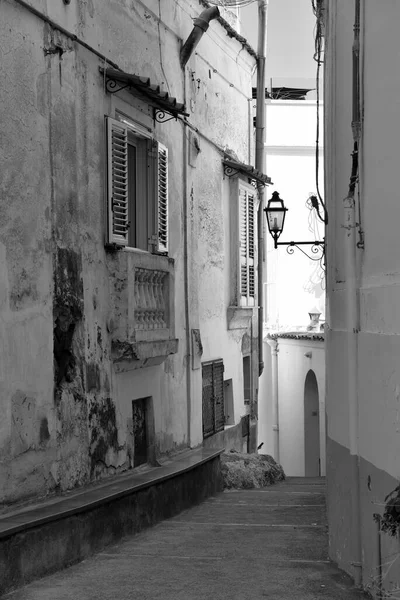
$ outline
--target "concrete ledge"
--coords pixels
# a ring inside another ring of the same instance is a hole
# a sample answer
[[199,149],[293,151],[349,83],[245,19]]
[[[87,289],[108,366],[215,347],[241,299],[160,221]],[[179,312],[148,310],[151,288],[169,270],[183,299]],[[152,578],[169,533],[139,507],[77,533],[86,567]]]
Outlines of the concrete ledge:
[[209,450],[201,448],[178,456],[161,466],[139,474],[129,474],[116,477],[102,485],[96,486],[8,514],[0,518],[0,594],[79,561],[109,544],[114,543],[124,536],[133,534],[162,520],[173,516],[212,495],[221,491],[223,486],[220,465],[221,449]]

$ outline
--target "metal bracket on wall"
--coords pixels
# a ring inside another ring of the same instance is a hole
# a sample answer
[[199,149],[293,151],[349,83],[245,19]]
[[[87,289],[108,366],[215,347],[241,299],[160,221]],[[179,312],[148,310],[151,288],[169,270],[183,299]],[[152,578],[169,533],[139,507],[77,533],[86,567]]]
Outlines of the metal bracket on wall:
[[239,173],[241,171],[238,169],[234,169],[233,167],[226,165],[224,165],[224,174],[229,177],[231,177]]
[[154,108],[154,120],[159,123],[164,123],[169,121],[173,119],[177,119],[177,116],[169,112],[164,109]]
[[130,87],[129,84],[124,84],[124,85],[120,83],[116,80],[111,78],[107,78],[105,83],[106,89],[110,94],[113,94],[121,91],[126,88]]

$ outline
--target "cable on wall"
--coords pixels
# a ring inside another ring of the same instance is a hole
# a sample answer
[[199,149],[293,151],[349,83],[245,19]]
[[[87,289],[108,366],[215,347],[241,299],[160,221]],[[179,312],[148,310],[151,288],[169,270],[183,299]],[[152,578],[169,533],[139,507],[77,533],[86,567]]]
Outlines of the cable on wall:
[[[314,209],[315,207],[320,220],[326,224],[328,223],[328,213],[320,191],[319,182],[319,168],[320,134],[320,74],[321,66],[324,61],[323,57],[324,51],[324,14],[322,2],[321,0],[311,0],[313,12],[316,18],[315,33],[315,51],[313,57],[317,64],[316,79],[316,105],[317,109],[316,124],[316,150],[315,159],[316,171],[315,175],[316,179],[316,184],[317,196],[315,198]],[[321,204],[323,210],[323,214],[322,216],[319,207],[319,203]]]

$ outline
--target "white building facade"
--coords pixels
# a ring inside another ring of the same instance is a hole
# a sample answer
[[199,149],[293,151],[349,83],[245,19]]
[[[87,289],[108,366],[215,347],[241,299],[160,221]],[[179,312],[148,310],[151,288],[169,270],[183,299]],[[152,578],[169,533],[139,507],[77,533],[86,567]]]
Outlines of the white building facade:
[[[358,584],[371,587],[374,594],[392,598],[398,597],[400,577],[398,539],[383,532],[379,535],[374,513],[384,517],[386,496],[398,487],[400,446],[399,411],[400,352],[399,285],[400,248],[398,241],[398,224],[400,217],[397,182],[400,126],[397,116],[398,81],[396,77],[398,57],[397,27],[400,17],[400,5],[396,2],[330,0],[324,3],[326,52],[325,69],[325,152],[326,196],[329,212],[328,239],[327,318],[327,476],[330,555],[343,568],[350,572]],[[396,533],[397,525],[395,510],[393,525]]]

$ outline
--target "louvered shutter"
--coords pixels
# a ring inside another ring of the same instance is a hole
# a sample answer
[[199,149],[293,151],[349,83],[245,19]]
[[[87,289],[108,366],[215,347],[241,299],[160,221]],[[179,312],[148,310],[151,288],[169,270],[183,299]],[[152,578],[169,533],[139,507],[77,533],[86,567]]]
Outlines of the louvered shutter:
[[158,142],[157,155],[157,195],[156,199],[157,203],[156,209],[157,227],[157,251],[160,253],[168,253],[168,238],[169,234],[168,219],[168,149],[162,144]]
[[249,306],[254,306],[255,302],[255,194],[247,193],[248,221],[248,258],[249,280],[248,303]]
[[107,178],[108,192],[107,196],[108,210],[108,243],[116,244],[120,246],[126,246],[128,243],[128,229],[129,225],[128,208],[128,129],[126,125],[114,119],[107,117]]
[[254,228],[255,222],[255,194],[251,193],[241,187],[239,190],[239,216],[240,258],[240,304],[243,306],[254,306],[255,302],[255,232]]
[[224,430],[225,423],[224,382],[224,367],[222,358],[217,360],[208,362],[202,364],[202,409],[203,431],[203,439],[216,433]]

